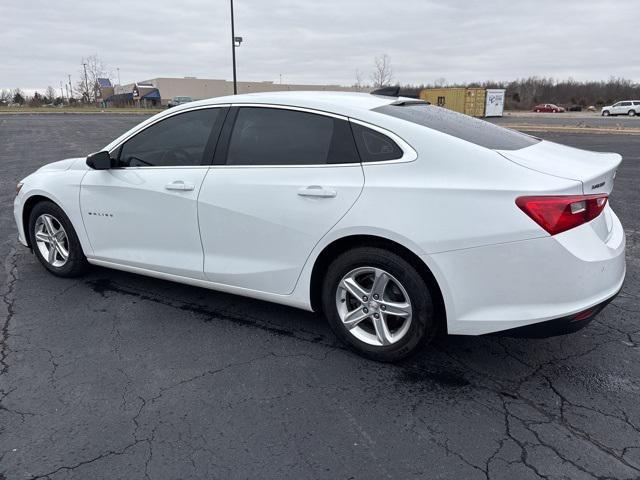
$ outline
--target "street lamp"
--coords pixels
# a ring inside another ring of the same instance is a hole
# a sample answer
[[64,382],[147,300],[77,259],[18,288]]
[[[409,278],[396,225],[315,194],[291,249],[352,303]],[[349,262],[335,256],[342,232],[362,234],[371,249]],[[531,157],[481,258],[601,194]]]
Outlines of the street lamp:
[[237,89],[236,66],[236,60],[235,49],[241,45],[243,38],[239,36],[235,36],[234,17],[233,0],[230,0],[231,14],[231,25],[232,47],[232,51],[233,73],[233,85],[234,95],[238,94],[237,93]]
[[89,89],[88,84],[87,73],[86,69],[87,63],[83,63],[84,70],[85,84],[85,88],[86,102],[88,105],[89,101]]

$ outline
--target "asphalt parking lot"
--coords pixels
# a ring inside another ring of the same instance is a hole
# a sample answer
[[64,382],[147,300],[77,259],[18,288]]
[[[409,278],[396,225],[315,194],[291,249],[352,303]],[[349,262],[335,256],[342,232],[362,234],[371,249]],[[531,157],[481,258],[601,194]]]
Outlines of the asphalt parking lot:
[[572,335],[541,340],[527,340],[496,337],[448,337],[404,364],[377,364],[350,353],[337,342],[323,320],[314,314],[225,294],[99,268],[80,279],[66,280],[50,276],[29,252],[17,244],[12,212],[15,183],[40,165],[66,157],[87,155],[145,117],[124,115],[0,115],[0,258],[4,259],[0,275],[0,479],[48,478],[52,479],[317,478],[335,479],[422,478],[436,479],[640,478],[640,135],[547,133],[538,135],[577,147],[621,153],[624,157],[611,201],[627,233],[627,278],[620,295],[585,329]]

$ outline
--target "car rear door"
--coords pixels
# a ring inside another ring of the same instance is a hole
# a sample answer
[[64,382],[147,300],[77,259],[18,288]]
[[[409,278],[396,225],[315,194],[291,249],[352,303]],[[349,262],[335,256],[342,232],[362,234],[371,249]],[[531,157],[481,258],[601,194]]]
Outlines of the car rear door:
[[111,152],[114,168],[107,170],[91,170],[85,176],[81,184],[80,201],[83,220],[93,251],[92,257],[96,260],[194,278],[202,279],[204,275],[202,270],[203,254],[197,216],[197,197],[211,162],[218,137],[228,108],[200,108],[176,113],[153,123],[131,137]]
[[349,124],[347,119],[325,113],[280,106],[251,105],[232,108],[227,118],[212,167],[204,180],[198,204],[201,234],[204,251],[204,271],[207,279],[216,283],[279,294],[291,294],[304,264],[315,245],[355,203],[364,186],[364,176]]

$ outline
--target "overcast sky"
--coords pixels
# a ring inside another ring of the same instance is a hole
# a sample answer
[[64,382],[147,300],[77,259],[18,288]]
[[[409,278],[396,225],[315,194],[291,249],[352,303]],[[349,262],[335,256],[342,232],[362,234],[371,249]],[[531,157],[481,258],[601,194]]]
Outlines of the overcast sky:
[[[284,83],[353,84],[357,68],[368,81],[375,55],[389,54],[396,82],[419,84],[445,77],[449,82],[481,80],[507,80],[534,75],[578,79],[606,79],[613,75],[640,81],[639,0],[486,0],[482,1],[446,0],[235,0],[236,34],[245,38],[238,52],[238,80],[278,80],[281,73]],[[231,78],[229,0],[57,0],[0,0],[0,88],[45,88],[48,84],[58,88],[69,72],[77,81],[83,57],[96,54],[115,72],[119,66],[122,84],[163,76],[196,76],[200,78]]]

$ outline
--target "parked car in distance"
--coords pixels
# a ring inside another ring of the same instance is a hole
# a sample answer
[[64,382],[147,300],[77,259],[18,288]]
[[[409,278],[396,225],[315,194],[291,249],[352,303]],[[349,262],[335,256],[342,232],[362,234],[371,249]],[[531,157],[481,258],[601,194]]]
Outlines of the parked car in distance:
[[59,277],[79,276],[92,264],[321,312],[338,337],[356,351],[377,361],[401,360],[430,342],[439,333],[478,335],[499,332],[529,337],[557,335],[581,329],[619,292],[625,276],[625,233],[608,201],[621,155],[573,149],[413,99],[346,92],[273,92],[221,97],[182,105],[151,117],[86,158],[73,158],[47,164],[18,183],[14,211],[20,244],[30,247],[45,269]]
[[176,107],[176,106],[192,102],[193,100],[191,97],[187,96],[177,96],[172,98],[173,99],[168,102],[168,108]]
[[560,113],[565,112],[565,108],[563,107],[558,106],[554,104],[539,104],[539,105],[534,106],[533,111],[539,113]]
[[628,100],[626,101],[620,101],[612,105],[602,107],[601,112],[601,116],[607,116],[626,115],[631,116],[640,115],[640,100]]
[[571,105],[573,106],[569,107],[568,111],[577,112],[581,112],[583,108],[581,105]]

